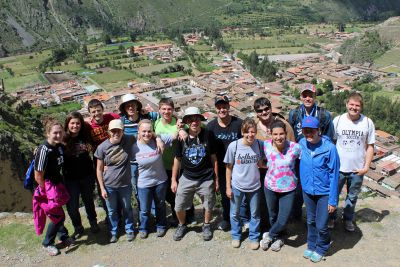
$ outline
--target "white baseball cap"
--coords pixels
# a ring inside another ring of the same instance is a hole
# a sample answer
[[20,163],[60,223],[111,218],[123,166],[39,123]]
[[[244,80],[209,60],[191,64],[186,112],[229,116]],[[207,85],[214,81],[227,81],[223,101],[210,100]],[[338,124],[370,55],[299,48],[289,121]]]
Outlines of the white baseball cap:
[[108,130],[117,129],[124,130],[124,126],[121,120],[119,119],[113,119],[115,120],[111,120],[108,127]]
[[200,117],[202,121],[205,121],[206,119],[201,113],[199,108],[197,107],[188,107],[185,111],[184,115],[181,122],[186,123],[186,120],[189,116],[196,115]]

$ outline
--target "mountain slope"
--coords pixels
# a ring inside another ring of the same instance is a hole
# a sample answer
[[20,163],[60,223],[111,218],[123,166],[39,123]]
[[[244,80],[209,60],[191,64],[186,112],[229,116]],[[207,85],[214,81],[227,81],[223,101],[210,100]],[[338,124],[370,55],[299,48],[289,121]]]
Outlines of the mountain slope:
[[248,27],[302,23],[303,22],[343,22],[359,20],[379,20],[396,15],[400,15],[400,1],[396,0],[304,0],[300,1],[290,0],[127,0],[29,0],[1,0],[0,5],[0,54],[13,53],[57,45],[64,45],[68,42],[83,42],[92,37],[91,32],[98,29],[114,35],[127,34],[132,30],[151,31],[200,28],[211,21],[216,20],[227,26],[244,26]]

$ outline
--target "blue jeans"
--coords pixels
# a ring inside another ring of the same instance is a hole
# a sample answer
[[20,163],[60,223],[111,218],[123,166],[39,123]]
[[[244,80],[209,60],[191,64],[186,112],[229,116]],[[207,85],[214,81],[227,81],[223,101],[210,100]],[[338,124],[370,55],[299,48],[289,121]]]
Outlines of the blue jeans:
[[166,193],[168,182],[166,181],[162,183],[153,187],[141,188],[138,187],[138,194],[140,201],[140,223],[139,232],[149,232],[149,220],[151,209],[152,203],[155,203],[156,209],[155,208],[156,216],[156,223],[157,229],[166,229],[166,222],[167,224],[166,215],[166,206],[165,201]]
[[303,196],[306,207],[307,219],[307,226],[308,230],[307,237],[307,241],[308,249],[312,251],[316,251],[319,255],[325,255],[330,246],[330,233],[327,225],[329,216],[328,209],[328,205],[329,195],[312,195],[308,194],[303,191]]
[[231,235],[233,240],[240,240],[241,236],[242,228],[241,230],[242,223],[240,217],[240,207],[242,202],[245,197],[250,206],[250,213],[251,213],[249,225],[249,239],[253,242],[258,242],[260,235],[260,208],[259,210],[261,189],[257,189],[256,191],[252,192],[243,192],[233,187],[232,188],[232,193],[233,195],[230,201],[230,215],[231,231]]
[[[356,203],[357,203],[358,195],[360,193],[363,180],[363,176],[359,175],[355,173],[346,173],[340,172],[339,181],[339,186],[338,195],[342,190],[346,182],[347,188],[347,194],[344,205],[343,214],[343,219],[346,220],[353,221],[354,219]],[[337,210],[331,215],[331,219],[337,220]]]
[[59,240],[63,241],[67,239],[69,237],[68,235],[68,231],[64,225],[64,219],[57,224],[55,224],[50,221],[48,224],[46,233],[45,238],[42,243],[42,245],[46,247],[55,244],[55,239],[58,235]]
[[95,178],[92,174],[84,178],[73,180],[66,180],[65,183],[67,189],[70,195],[70,199],[67,204],[67,210],[70,217],[73,225],[75,229],[83,227],[79,210],[79,197],[81,196],[86,212],[90,224],[97,224],[97,217],[93,197],[94,190],[95,184]]
[[[230,222],[230,200],[226,195],[226,178],[225,167],[224,165],[223,170],[224,171],[219,171],[219,190],[221,193],[222,216],[222,219],[225,221]],[[243,200],[240,206],[240,218],[242,222],[242,224],[248,223],[250,219],[249,212],[249,206],[245,198],[243,198]]]
[[292,208],[295,195],[295,190],[288,192],[281,193],[277,192],[264,188],[265,197],[268,209],[269,219],[271,227],[269,231],[269,235],[271,239],[275,239],[279,236],[280,232],[284,229],[291,213]]
[[122,206],[123,214],[125,222],[125,229],[126,233],[133,233],[134,229],[133,228],[133,210],[131,204],[132,188],[130,185],[125,187],[114,188],[108,187],[105,188],[109,198],[106,199],[106,203],[108,210],[108,214],[111,227],[111,235],[116,235],[117,233],[119,219],[118,212],[118,202]]

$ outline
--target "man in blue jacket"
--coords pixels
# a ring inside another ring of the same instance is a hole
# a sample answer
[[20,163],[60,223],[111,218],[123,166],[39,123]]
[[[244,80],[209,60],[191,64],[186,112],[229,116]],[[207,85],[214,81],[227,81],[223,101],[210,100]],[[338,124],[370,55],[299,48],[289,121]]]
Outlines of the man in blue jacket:
[[[330,112],[323,108],[317,105],[316,100],[316,87],[312,84],[306,83],[301,87],[301,91],[300,99],[302,103],[298,108],[292,109],[289,113],[289,122],[293,129],[295,137],[296,143],[303,137],[302,128],[302,120],[307,117],[311,116],[317,118],[320,126],[321,134],[328,137],[333,141],[334,131],[334,127],[332,122],[332,118]],[[291,217],[296,220],[301,220],[303,200],[301,191],[302,185],[299,183],[297,187],[296,192],[295,200],[293,205]],[[296,170],[298,166],[296,163]]]
[[319,121],[315,117],[309,116],[302,120],[302,130],[304,137],[299,142],[302,152],[300,162],[300,177],[303,189],[303,196],[306,207],[308,232],[307,237],[307,243],[308,247],[304,252],[303,256],[314,262],[318,262],[322,260],[330,245],[330,233],[328,227],[329,214],[335,212],[338,202],[338,187],[340,160],[335,146],[328,137],[321,136]]

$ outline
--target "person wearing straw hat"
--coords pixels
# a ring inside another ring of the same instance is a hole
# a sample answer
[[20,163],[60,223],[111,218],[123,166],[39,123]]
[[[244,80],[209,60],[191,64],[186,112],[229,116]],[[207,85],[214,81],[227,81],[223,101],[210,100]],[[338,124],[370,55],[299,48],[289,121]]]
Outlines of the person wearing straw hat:
[[[215,202],[215,191],[218,191],[218,168],[215,147],[215,142],[209,132],[201,126],[201,122],[206,120],[197,107],[188,107],[185,111],[182,121],[188,125],[188,136],[183,140],[179,140],[177,144],[172,173],[171,190],[176,194],[175,205],[175,209],[179,222],[179,224],[173,236],[174,241],[178,241],[182,239],[187,231],[186,220],[186,210],[191,207],[195,192],[199,195],[202,201],[204,210],[203,239],[207,241],[212,239],[212,233],[210,223],[212,216],[212,212]],[[180,169],[182,169],[182,173],[179,179],[179,184],[177,177]]]

